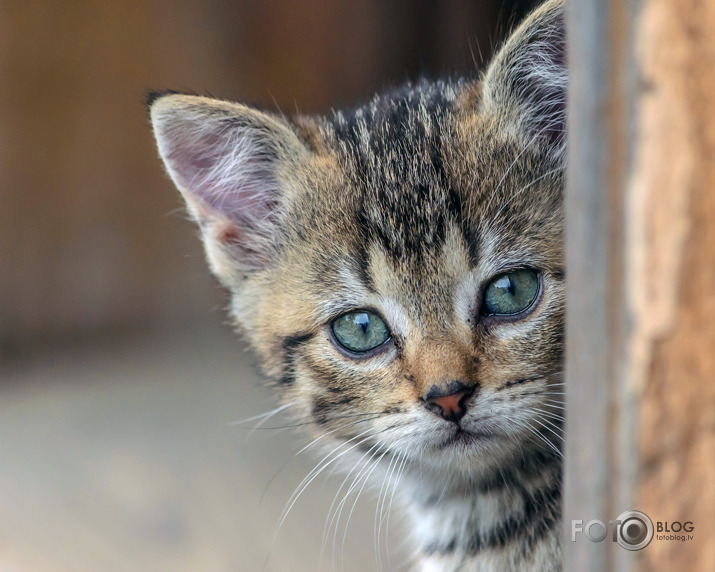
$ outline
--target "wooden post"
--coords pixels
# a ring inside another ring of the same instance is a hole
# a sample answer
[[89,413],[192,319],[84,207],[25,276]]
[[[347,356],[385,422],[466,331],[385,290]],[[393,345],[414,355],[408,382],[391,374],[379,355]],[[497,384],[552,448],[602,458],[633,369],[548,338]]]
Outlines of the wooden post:
[[[567,197],[567,254],[568,288],[567,351],[568,411],[564,538],[566,570],[715,570],[715,71],[715,0],[578,0],[569,5],[569,62],[572,74],[569,107],[570,152]],[[629,552],[608,539],[597,544],[582,537],[571,543],[571,519],[609,521],[628,509],[642,510],[656,523],[693,522],[692,540],[678,541],[655,538],[643,551]]]

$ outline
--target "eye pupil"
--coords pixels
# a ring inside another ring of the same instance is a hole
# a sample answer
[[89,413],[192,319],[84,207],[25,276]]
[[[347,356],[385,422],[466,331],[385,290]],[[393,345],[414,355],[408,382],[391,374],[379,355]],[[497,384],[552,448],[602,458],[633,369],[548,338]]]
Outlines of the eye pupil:
[[510,295],[514,296],[516,292],[516,288],[514,283],[511,279],[511,278],[507,276],[506,278],[508,282],[507,289]]
[[482,313],[486,315],[513,315],[521,313],[532,305],[538,292],[539,282],[537,273],[532,270],[522,269],[503,274],[492,280],[485,289],[482,309]]
[[359,353],[370,351],[390,340],[390,333],[385,322],[376,313],[362,310],[345,313],[334,320],[331,327],[335,338],[340,346],[352,352]]

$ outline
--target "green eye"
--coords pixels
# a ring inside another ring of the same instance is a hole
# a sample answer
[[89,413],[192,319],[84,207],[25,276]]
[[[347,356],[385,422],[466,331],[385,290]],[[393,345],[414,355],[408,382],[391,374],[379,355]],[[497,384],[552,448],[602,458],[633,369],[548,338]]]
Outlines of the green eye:
[[488,284],[484,292],[483,313],[487,315],[512,315],[520,313],[532,305],[539,290],[539,278],[535,271],[525,269],[505,273],[497,277]]
[[369,351],[383,344],[390,339],[390,333],[385,323],[379,316],[372,312],[364,310],[356,310],[345,314],[335,319],[332,324],[332,330],[339,344],[349,351],[360,353]]

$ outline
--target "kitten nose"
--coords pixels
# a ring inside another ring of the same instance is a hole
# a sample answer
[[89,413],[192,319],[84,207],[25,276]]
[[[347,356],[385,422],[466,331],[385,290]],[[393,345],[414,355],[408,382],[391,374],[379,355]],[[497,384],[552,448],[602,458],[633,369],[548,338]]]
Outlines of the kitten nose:
[[458,422],[465,414],[467,409],[466,404],[467,399],[474,393],[474,387],[468,387],[460,382],[452,382],[445,387],[433,386],[424,398],[425,407],[431,412],[449,421]]

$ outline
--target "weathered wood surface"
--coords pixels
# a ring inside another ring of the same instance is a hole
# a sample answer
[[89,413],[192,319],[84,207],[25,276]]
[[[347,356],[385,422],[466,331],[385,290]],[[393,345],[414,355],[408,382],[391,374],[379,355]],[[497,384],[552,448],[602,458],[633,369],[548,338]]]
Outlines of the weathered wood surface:
[[695,522],[695,542],[654,542],[641,555],[641,570],[715,570],[715,73],[715,0],[653,0],[644,2],[639,17],[637,50],[643,87],[638,96],[640,124],[630,187],[634,217],[633,258],[634,276],[629,284],[634,317],[633,345],[636,374],[631,381],[642,391],[638,443],[639,476],[636,499],[642,510],[657,520]]
[[[571,148],[568,199],[568,236],[569,302],[567,374],[569,386],[568,407],[566,518],[566,570],[715,570],[715,233],[715,47],[715,2],[711,0],[648,0],[628,2],[572,2],[570,17],[570,55],[573,72],[571,108]],[[644,551],[631,553],[612,543],[570,542],[570,518],[611,520],[626,509],[640,509],[656,521],[693,521],[694,542],[654,540]]]

